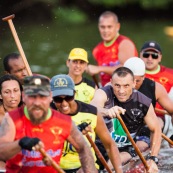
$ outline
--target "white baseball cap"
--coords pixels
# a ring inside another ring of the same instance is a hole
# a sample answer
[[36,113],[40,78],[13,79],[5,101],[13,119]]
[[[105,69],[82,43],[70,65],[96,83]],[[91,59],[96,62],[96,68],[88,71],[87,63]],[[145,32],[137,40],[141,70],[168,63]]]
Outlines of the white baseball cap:
[[135,76],[143,76],[145,73],[145,63],[142,61],[144,60],[142,60],[138,57],[133,57],[129,58],[129,59],[125,61],[124,66],[125,67],[129,68],[131,70]]

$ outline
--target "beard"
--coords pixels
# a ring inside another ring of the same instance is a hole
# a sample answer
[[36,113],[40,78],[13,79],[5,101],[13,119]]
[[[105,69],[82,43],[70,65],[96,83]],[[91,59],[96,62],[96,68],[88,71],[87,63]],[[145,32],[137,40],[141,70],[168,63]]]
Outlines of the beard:
[[[40,106],[33,106],[29,109],[28,110],[29,116],[32,123],[37,125],[43,122],[43,120],[44,122],[47,116],[47,111],[43,108]],[[39,118],[36,114],[36,113],[33,112],[36,110],[41,110],[43,112],[41,116],[40,114]]]

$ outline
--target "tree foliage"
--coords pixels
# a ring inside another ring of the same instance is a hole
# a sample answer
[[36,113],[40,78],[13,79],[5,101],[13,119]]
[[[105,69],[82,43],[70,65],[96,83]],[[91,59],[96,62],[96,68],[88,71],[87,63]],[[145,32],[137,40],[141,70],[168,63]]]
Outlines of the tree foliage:
[[95,4],[99,5],[103,5],[107,7],[118,6],[125,6],[131,4],[140,4],[141,7],[145,9],[147,8],[147,9],[155,7],[153,8],[164,8],[168,7],[171,2],[172,4],[172,0],[87,0],[91,3],[97,5]]

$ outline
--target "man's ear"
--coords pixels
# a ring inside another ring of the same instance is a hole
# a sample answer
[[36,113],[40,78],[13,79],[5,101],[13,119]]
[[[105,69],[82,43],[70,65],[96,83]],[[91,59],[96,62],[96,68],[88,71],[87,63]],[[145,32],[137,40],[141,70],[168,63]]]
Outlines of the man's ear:
[[69,61],[71,60],[66,60],[66,66],[69,67]]
[[131,87],[135,88],[136,84],[136,79],[134,79],[133,86]]
[[0,99],[2,99],[1,93],[0,95]]

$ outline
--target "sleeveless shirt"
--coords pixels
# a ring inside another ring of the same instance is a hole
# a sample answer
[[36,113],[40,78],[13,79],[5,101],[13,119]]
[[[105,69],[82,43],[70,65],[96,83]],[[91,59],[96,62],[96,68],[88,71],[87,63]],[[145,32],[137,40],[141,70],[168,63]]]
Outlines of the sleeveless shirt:
[[[92,139],[94,141],[95,141],[95,137],[96,135],[94,131],[95,127],[96,129],[97,121],[97,108],[93,106],[76,100],[76,101],[78,105],[78,109],[75,115],[71,116],[73,121],[74,121],[76,125],[78,125],[84,122],[91,123],[90,125],[92,129],[92,133],[90,132],[88,133]],[[60,165],[62,169],[66,170],[75,169],[81,167],[81,162],[80,164],[79,156],[77,152],[74,148],[70,143],[66,141],[64,145],[63,152],[60,162]],[[95,159],[95,154],[93,148],[91,148],[94,157]],[[89,145],[90,147],[90,145],[89,141],[85,138]]]
[[86,103],[91,103],[89,102],[93,99],[95,91],[95,83],[92,81],[86,78],[83,78],[81,82],[77,84],[75,84],[75,91],[76,91],[75,95],[75,99]]
[[[138,56],[138,52],[134,44],[128,37],[121,35],[120,34],[113,44],[109,46],[105,46],[104,43],[105,42],[100,42],[93,50],[93,56],[97,62],[99,66],[115,66],[119,64],[118,53],[119,55],[119,47],[120,43],[124,40],[130,40],[132,44],[133,44],[135,49],[134,54],[134,56]],[[105,73],[101,72],[100,75],[100,80],[103,87],[106,83],[110,82],[111,75],[109,75]]]
[[[150,99],[140,92],[136,90],[133,90],[132,94],[129,99],[125,102],[122,102],[118,101],[118,100],[115,95],[114,95],[112,86],[108,85],[108,86],[102,88],[102,89],[106,94],[108,99],[106,103],[105,104],[105,108],[110,108],[117,105],[125,109],[126,109],[126,111],[124,115],[120,115],[130,133],[132,137],[133,139],[140,127],[144,126],[144,118],[146,115],[148,111],[149,107],[151,103],[151,99]],[[112,122],[112,128],[108,127],[112,137],[115,141],[117,143],[118,147],[123,147],[127,145],[131,145],[130,141],[128,140],[127,136],[120,123],[118,120],[119,119],[113,118],[115,119],[110,119]],[[107,124],[110,125],[110,124],[111,123]]]
[[[58,164],[60,159],[62,152],[64,141],[66,140],[70,133],[71,127],[71,117],[62,114],[54,110],[50,110],[52,111],[52,116],[47,120],[38,125],[34,125],[24,114],[24,109],[25,108],[21,107],[16,110],[9,112],[9,114],[11,117],[16,127],[16,131],[15,140],[21,139],[21,138],[26,136],[31,137],[37,137],[44,143],[45,147],[45,150]],[[36,173],[34,172],[41,173],[53,173],[57,172],[53,167],[49,166],[45,166],[43,162],[42,161],[42,155],[37,151],[30,151],[23,149],[22,150],[22,151],[11,159],[6,162],[6,167],[7,173],[17,173],[21,172],[30,173]]]

